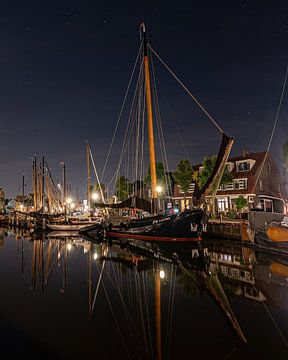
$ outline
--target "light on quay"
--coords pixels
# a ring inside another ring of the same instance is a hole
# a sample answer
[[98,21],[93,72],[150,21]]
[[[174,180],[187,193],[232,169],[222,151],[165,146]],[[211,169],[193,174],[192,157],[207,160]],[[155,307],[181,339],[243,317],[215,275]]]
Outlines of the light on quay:
[[99,198],[99,194],[97,192],[93,192],[95,193],[92,193],[91,198],[94,200],[98,200]]

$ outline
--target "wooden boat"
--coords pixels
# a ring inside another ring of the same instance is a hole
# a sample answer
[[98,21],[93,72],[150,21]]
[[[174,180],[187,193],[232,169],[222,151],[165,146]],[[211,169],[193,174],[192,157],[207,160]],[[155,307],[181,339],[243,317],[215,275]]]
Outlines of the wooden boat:
[[145,25],[141,24],[142,49],[141,47],[142,60],[139,64],[144,64],[141,68],[143,71],[143,76],[147,114],[151,181],[151,191],[152,197],[151,202],[146,200],[140,199],[135,196],[119,204],[96,204],[96,206],[103,207],[120,208],[129,206],[148,211],[153,215],[149,218],[143,219],[134,219],[128,222],[116,226],[112,222],[100,226],[83,228],[82,233],[94,231],[100,236],[109,237],[128,238],[155,241],[197,241],[201,240],[202,231],[205,231],[209,216],[204,199],[208,195],[215,194],[220,183],[225,167],[226,162],[230,153],[233,143],[233,139],[224,134],[223,130],[217,125],[222,135],[222,141],[214,169],[211,175],[202,189],[196,189],[194,193],[194,208],[186,210],[177,215],[158,215],[158,201],[156,171],[156,162],[154,141],[153,118],[154,112],[152,108],[152,95],[150,79],[150,64],[149,55],[153,50],[147,40]]
[[90,223],[66,224],[62,223],[58,224],[49,224],[48,222],[47,226],[50,230],[57,231],[72,231],[79,230],[82,228],[84,228],[92,224]]

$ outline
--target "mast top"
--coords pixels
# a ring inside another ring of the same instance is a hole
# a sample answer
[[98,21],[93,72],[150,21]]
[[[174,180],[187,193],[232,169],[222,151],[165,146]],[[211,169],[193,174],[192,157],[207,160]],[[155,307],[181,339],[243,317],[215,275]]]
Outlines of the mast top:
[[143,40],[143,44],[144,56],[147,56],[148,54],[147,38],[146,33],[146,28],[144,22],[140,25],[140,38],[142,42]]

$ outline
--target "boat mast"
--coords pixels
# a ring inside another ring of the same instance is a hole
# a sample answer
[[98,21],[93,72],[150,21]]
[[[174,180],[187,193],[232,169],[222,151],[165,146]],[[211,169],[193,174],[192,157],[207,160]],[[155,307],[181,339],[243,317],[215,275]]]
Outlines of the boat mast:
[[90,164],[90,150],[89,143],[87,142],[86,146],[86,150],[87,168],[87,202],[88,210],[90,213],[90,207],[91,189],[91,181]]
[[150,75],[149,66],[148,49],[146,31],[144,22],[141,24],[143,47],[145,77],[146,100],[147,108],[148,132],[149,143],[150,165],[151,181],[152,203],[152,212],[153,214],[157,213],[157,192],[156,187],[157,189],[156,169],[155,150],[154,141],[153,118],[152,104],[151,97],[151,92]]
[[38,209],[38,202],[37,185],[38,182],[37,177],[37,157],[35,154],[33,161],[33,180],[34,204],[34,211],[37,211]]

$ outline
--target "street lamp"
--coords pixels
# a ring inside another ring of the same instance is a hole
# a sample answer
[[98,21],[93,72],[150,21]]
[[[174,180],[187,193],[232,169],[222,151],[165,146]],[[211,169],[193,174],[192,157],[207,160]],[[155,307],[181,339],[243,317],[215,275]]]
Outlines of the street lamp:
[[99,193],[97,192],[93,192],[91,196],[91,198],[95,201],[99,199]]
[[157,193],[160,194],[162,191],[162,186],[158,185],[156,188]]
[[157,187],[156,185],[156,190],[158,197],[157,195],[158,199],[158,211],[159,211],[161,210],[162,212],[161,200],[160,198],[162,191],[162,186],[158,185]]

